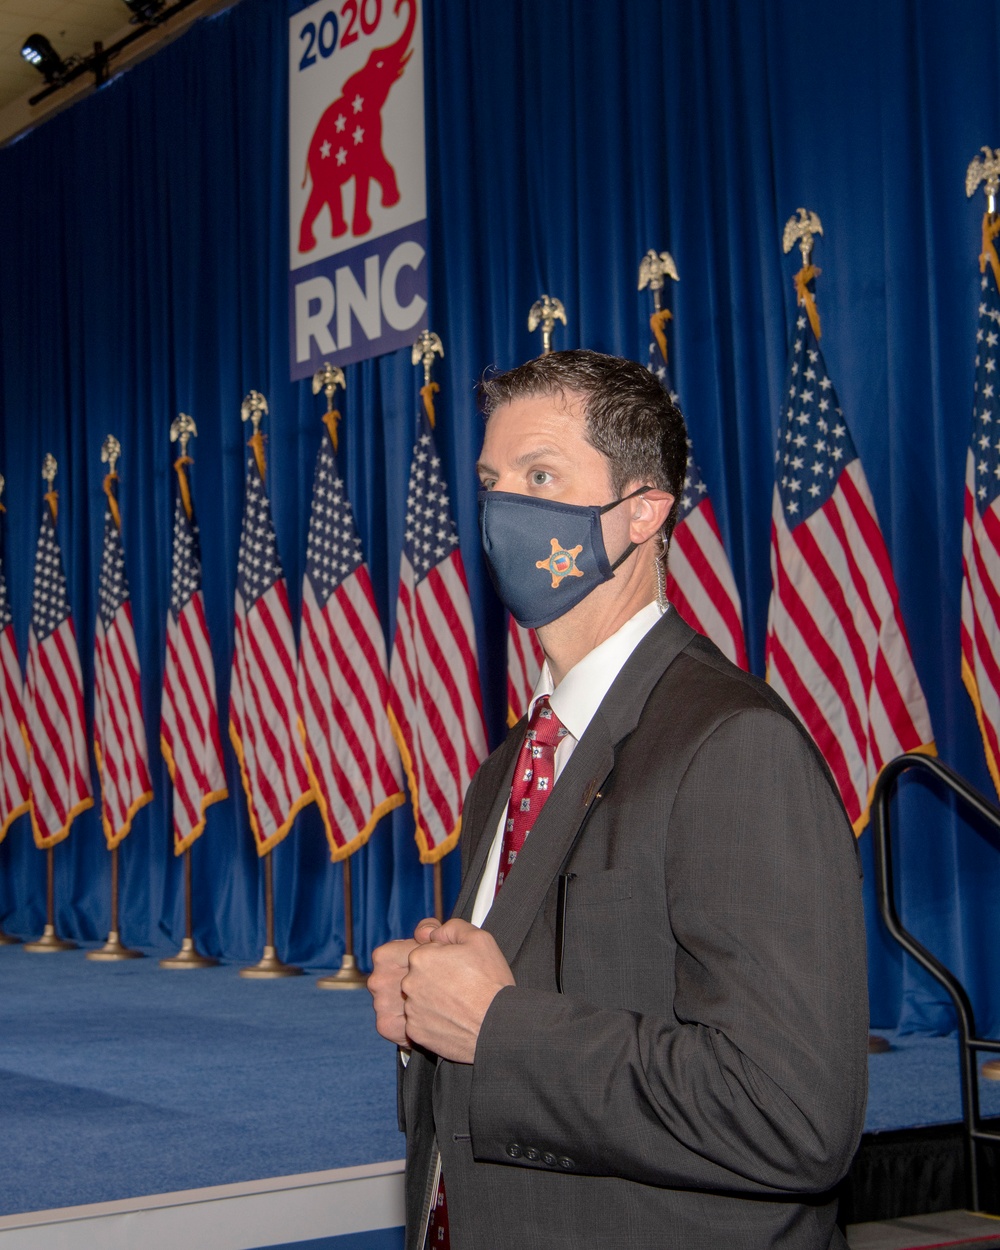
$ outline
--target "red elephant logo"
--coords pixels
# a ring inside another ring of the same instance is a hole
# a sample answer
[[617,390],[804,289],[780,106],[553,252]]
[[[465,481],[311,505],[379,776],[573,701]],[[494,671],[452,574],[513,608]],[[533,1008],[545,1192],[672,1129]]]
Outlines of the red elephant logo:
[[410,8],[405,29],[398,40],[387,47],[374,49],[364,66],[346,79],[340,96],[323,112],[309,145],[303,189],[311,176],[312,186],[300,224],[299,251],[306,254],[317,246],[313,226],[324,205],[329,208],[334,238],[344,235],[348,229],[343,210],[342,192],[350,178],[356,179],[352,229],[354,236],[364,236],[373,226],[367,208],[371,181],[380,184],[382,206],[391,208],[401,200],[395,172],[382,149],[382,111],[392,85],[401,77],[413,50],[408,50],[416,22],[416,0],[397,0],[394,11],[397,15],[405,2]]

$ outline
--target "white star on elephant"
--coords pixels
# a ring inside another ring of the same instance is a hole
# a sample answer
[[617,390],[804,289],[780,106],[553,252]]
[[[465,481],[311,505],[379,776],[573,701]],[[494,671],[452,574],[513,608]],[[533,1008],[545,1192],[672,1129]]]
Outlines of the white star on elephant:
[[354,144],[358,145],[363,141],[364,135],[364,131],[361,126],[357,126],[353,133]]
[[338,149],[336,156],[337,166],[343,166],[346,162],[347,152],[345,148],[342,147]]
[[343,114],[339,114],[336,119],[335,124],[335,129],[337,133],[342,133],[346,126],[346,116]]
[[359,94],[355,96],[352,102],[352,107],[355,114],[359,113],[362,110],[364,103],[363,97]]
[[324,141],[320,148],[322,158],[325,159],[329,157],[331,149],[331,145],[329,141]]

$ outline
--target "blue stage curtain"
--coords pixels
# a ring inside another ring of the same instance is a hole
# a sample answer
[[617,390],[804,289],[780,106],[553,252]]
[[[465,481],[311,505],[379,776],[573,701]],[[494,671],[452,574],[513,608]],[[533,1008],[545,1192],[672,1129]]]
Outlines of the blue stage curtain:
[[[504,621],[478,552],[473,464],[481,437],[473,384],[487,365],[511,366],[540,350],[526,328],[526,310],[543,290],[563,299],[570,321],[555,340],[645,358],[649,294],[636,292],[637,261],[648,247],[671,249],[682,279],[670,292],[675,375],[743,596],[751,661],[762,672],[773,456],[797,261],[780,253],[781,226],[800,204],[819,212],[826,232],[815,252],[825,357],[865,466],[896,570],[906,620],[942,756],[989,792],[978,732],[959,674],[960,541],[964,462],[971,410],[981,201],[965,201],[964,166],[983,143],[998,143],[1000,18],[992,0],[945,6],[907,0],[728,0],[625,0],[604,4],[428,0],[425,16],[432,326],[445,342],[438,438],[454,500],[474,606],[491,743],[504,733]],[[157,797],[122,848],[124,937],[166,948],[181,936],[180,868],[169,851],[169,780],[156,752],[168,584],[172,479],[168,424],[181,408],[198,421],[194,490],[203,539],[207,605],[225,721],[245,438],[237,408],[251,386],[268,395],[269,490],[297,621],[313,459],[322,428],[308,384],[287,382],[287,9],[271,0],[243,0],[0,153],[0,369],[2,373],[0,468],[7,476],[7,572],[23,659],[44,451],[60,460],[60,531],[88,682],[102,513],[100,443],[109,430],[123,441],[121,500]],[[1000,1030],[995,902],[1000,886],[998,846],[930,785],[904,784],[899,862],[904,918],[967,980],[984,1028]],[[384,624],[390,640],[418,378],[403,352],[348,369],[342,457]],[[245,961],[262,945],[262,885],[235,766],[227,745],[230,800],[214,807],[193,856],[197,939],[210,951]],[[316,811],[307,811],[275,854],[278,943],[286,957],[315,966],[337,965],[344,944],[340,869],[330,866]],[[407,930],[431,907],[430,871],[419,867],[407,809],[388,817],[354,861],[358,953]],[[939,991],[891,948],[874,919],[869,834],[864,834],[874,1024],[935,1031],[952,1025]],[[95,813],[85,815],[56,854],[60,928],[91,940],[107,931],[108,862]],[[44,864],[21,820],[0,849],[0,915],[16,933],[36,932],[44,919]],[[445,862],[446,893],[457,889],[456,856]]]

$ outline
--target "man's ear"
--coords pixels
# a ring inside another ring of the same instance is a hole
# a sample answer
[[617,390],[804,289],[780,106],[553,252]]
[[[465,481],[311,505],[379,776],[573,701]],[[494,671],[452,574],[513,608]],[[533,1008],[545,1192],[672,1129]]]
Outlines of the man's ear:
[[638,545],[645,542],[664,527],[674,502],[674,496],[666,491],[651,487],[642,494],[629,501],[632,508],[630,520],[630,541]]

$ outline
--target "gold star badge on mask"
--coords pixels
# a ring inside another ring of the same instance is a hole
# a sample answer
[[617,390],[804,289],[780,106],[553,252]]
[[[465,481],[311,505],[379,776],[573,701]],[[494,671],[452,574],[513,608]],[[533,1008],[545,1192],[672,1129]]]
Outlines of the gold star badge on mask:
[[570,549],[565,549],[557,538],[551,538],[551,553],[547,558],[536,562],[536,568],[548,571],[552,578],[552,588],[557,588],[565,577],[584,577],[583,571],[576,567],[576,558],[582,550],[582,544]]

